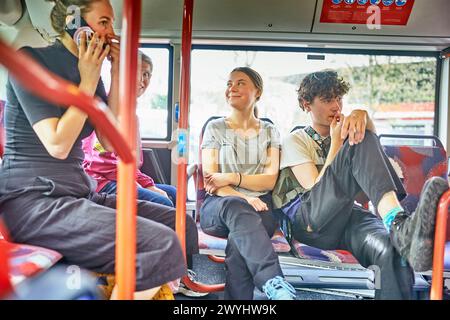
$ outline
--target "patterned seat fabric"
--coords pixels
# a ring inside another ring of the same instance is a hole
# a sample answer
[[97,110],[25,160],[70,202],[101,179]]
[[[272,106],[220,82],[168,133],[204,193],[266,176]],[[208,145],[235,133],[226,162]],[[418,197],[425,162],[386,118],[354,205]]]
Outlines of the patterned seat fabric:
[[409,212],[413,212],[417,206],[421,191],[426,180],[434,176],[439,176],[447,180],[447,156],[443,147],[437,146],[384,146],[385,152],[398,166],[401,172],[398,173],[404,184],[407,194],[406,198],[402,200],[402,204]]
[[[426,180],[434,176],[439,176],[447,180],[447,175],[448,165],[446,152],[439,141],[437,140],[436,146],[384,146],[386,154],[397,164],[400,171],[399,175],[402,179],[404,185],[408,195],[402,201],[402,205],[410,212],[414,211],[417,206],[422,188]],[[450,270],[450,242],[446,244],[445,257],[445,270]],[[448,224],[447,239],[450,240],[450,226]]]
[[306,259],[337,263],[354,264],[359,264],[357,260],[353,256],[350,252],[343,250],[323,250],[313,247],[311,247],[301,243],[294,239],[292,243],[298,254],[299,258]]
[[[227,239],[213,236],[209,235],[202,231],[198,224],[199,244],[199,248],[202,249],[215,250],[224,251],[227,243]],[[277,230],[271,239],[272,244],[275,252],[281,253],[285,253],[290,252],[291,248],[289,244],[281,230]]]
[[62,255],[55,251],[34,246],[6,242],[10,258],[10,271],[9,273],[11,284],[16,285],[25,279],[33,276],[51,267],[62,258]]

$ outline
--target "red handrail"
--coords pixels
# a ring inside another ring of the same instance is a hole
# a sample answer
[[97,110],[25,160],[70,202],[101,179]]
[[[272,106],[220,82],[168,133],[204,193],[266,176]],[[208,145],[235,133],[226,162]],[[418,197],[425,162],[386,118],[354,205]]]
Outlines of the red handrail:
[[181,69],[180,100],[178,135],[178,148],[177,183],[178,189],[176,203],[177,203],[176,212],[176,232],[180,241],[184,253],[186,249],[185,241],[186,237],[185,233],[186,229],[186,197],[187,179],[186,175],[187,159],[187,149],[186,147],[188,138],[186,132],[188,128],[188,122],[190,91],[190,59],[192,39],[193,0],[184,0],[183,21],[182,30]]
[[[136,137],[135,107],[136,103],[137,65],[137,52],[139,41],[141,6],[141,0],[125,0],[123,19],[123,26],[125,35],[122,41],[121,60],[121,80],[120,84],[121,126],[122,136],[112,122],[106,105],[100,101],[88,96],[79,90],[77,86],[51,73],[38,64],[25,54],[15,51],[0,40],[0,61],[23,86],[37,96],[57,105],[68,106],[73,105],[78,107],[88,115],[93,123],[106,137],[111,143],[120,158],[118,177],[116,266],[118,291],[118,299],[132,299],[135,290],[136,210],[136,188],[134,183],[136,167],[135,157]],[[126,140],[130,141],[130,149]]]
[[[136,161],[126,162],[120,161],[118,167],[117,221],[116,246],[116,269],[117,299],[134,299],[135,283],[136,230],[136,212],[137,208],[136,195],[137,191],[135,179],[136,173]],[[122,26],[123,30],[122,34],[119,93],[120,99],[120,129],[126,140],[130,142],[130,148],[134,151],[133,160],[136,156],[136,100],[138,57],[139,38],[141,21],[141,0],[124,0]]]
[[6,294],[12,290],[12,285],[10,281],[9,274],[9,268],[10,270],[9,261],[9,251],[8,244],[6,240],[7,236],[6,235],[6,230],[0,220],[0,298],[5,294]]
[[58,76],[53,74],[37,63],[25,53],[18,52],[11,48],[0,39],[0,63],[4,65],[15,79],[20,82],[22,86],[37,96],[49,102],[66,108],[72,105],[76,106],[88,115],[93,124],[104,134],[111,143],[121,160],[128,163],[134,160],[126,141],[121,135],[111,120],[111,116],[107,107],[103,102],[87,95],[80,91],[76,85]]
[[448,210],[450,203],[450,189],[441,196],[439,203],[436,219],[433,259],[432,282],[430,296],[430,300],[442,300],[443,296],[443,277],[444,269],[445,249],[445,245],[447,236],[447,232]]
[[[193,14],[194,0],[185,0],[184,3],[182,32],[181,67],[180,104],[178,134],[178,150],[177,183],[178,189],[177,193],[176,222],[176,232],[180,241],[184,253],[186,256],[186,207],[187,177],[186,171],[187,165],[187,147],[189,138],[187,133],[188,127],[188,121],[190,97],[190,70],[191,60],[192,32]],[[209,285],[193,282],[188,276],[184,276],[183,281],[185,285],[194,290],[200,292],[215,292],[224,290],[224,284]]]

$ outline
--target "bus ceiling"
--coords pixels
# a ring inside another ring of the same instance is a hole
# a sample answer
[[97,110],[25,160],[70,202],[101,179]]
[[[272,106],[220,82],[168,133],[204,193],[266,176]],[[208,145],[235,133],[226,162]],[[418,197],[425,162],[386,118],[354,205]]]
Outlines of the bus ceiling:
[[[450,9],[450,0],[409,0],[412,6],[395,25],[381,21],[380,28],[369,27],[366,23],[352,23],[352,18],[339,24],[332,20],[336,12],[330,12],[330,5],[333,0],[252,0],[194,0],[193,44],[233,44],[291,46],[306,46],[323,48],[391,49],[419,51],[441,51],[450,45],[450,19],[446,16]],[[19,34],[12,33],[10,29],[23,29],[32,25],[36,31],[47,41],[56,35],[48,18],[52,4],[44,0],[2,0],[0,7],[0,35],[9,42],[17,42],[17,46],[24,44],[39,45],[44,41],[37,42],[30,36],[18,41]],[[141,39],[158,39],[175,43],[181,43],[182,2],[175,0],[143,1]],[[122,0],[111,0],[118,18],[122,16]],[[117,18],[115,28],[120,32],[121,20]],[[27,7],[22,9],[22,2]],[[344,5],[340,10],[346,10]]]

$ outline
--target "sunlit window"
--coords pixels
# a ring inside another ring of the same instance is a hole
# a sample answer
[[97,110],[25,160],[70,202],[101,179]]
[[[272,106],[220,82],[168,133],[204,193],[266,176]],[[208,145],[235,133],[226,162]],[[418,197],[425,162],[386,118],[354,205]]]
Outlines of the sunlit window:
[[215,115],[227,115],[230,111],[225,101],[225,93],[227,78],[232,69],[239,66],[250,66],[262,75],[264,82],[264,93],[257,105],[260,117],[270,118],[280,130],[282,136],[287,135],[296,125],[308,125],[310,121],[309,116],[298,107],[296,90],[304,76],[309,73],[329,68],[335,70],[347,81],[351,84],[351,90],[344,98],[344,114],[348,114],[355,108],[367,110],[375,122],[378,133],[433,134],[435,102],[436,70],[437,61],[436,57],[374,55],[366,54],[349,54],[266,51],[254,51],[211,49],[193,49],[192,57],[190,123],[190,162],[198,161],[198,141],[201,128],[209,117]]
[[[137,113],[140,123],[140,130],[141,138],[146,139],[170,139],[169,127],[171,122],[170,117],[171,112],[170,107],[171,103],[170,98],[170,80],[169,75],[170,71],[171,52],[169,47],[160,48],[150,47],[139,48],[145,54],[151,58],[154,66],[150,84],[146,91],[142,96],[138,98]],[[105,84],[105,88],[109,89],[110,83],[110,68],[109,63],[105,62],[102,69],[102,78]]]

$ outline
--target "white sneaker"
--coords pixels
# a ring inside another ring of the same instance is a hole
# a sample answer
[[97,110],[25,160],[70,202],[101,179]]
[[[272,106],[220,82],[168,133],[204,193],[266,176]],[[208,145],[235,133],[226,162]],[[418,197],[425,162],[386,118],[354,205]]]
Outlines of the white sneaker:
[[[198,292],[190,289],[181,281],[177,292],[175,293],[180,293],[188,297],[203,297],[208,295],[210,293],[206,292]],[[196,275],[195,272],[189,269],[188,270],[188,276],[192,281],[196,281],[195,280]]]

